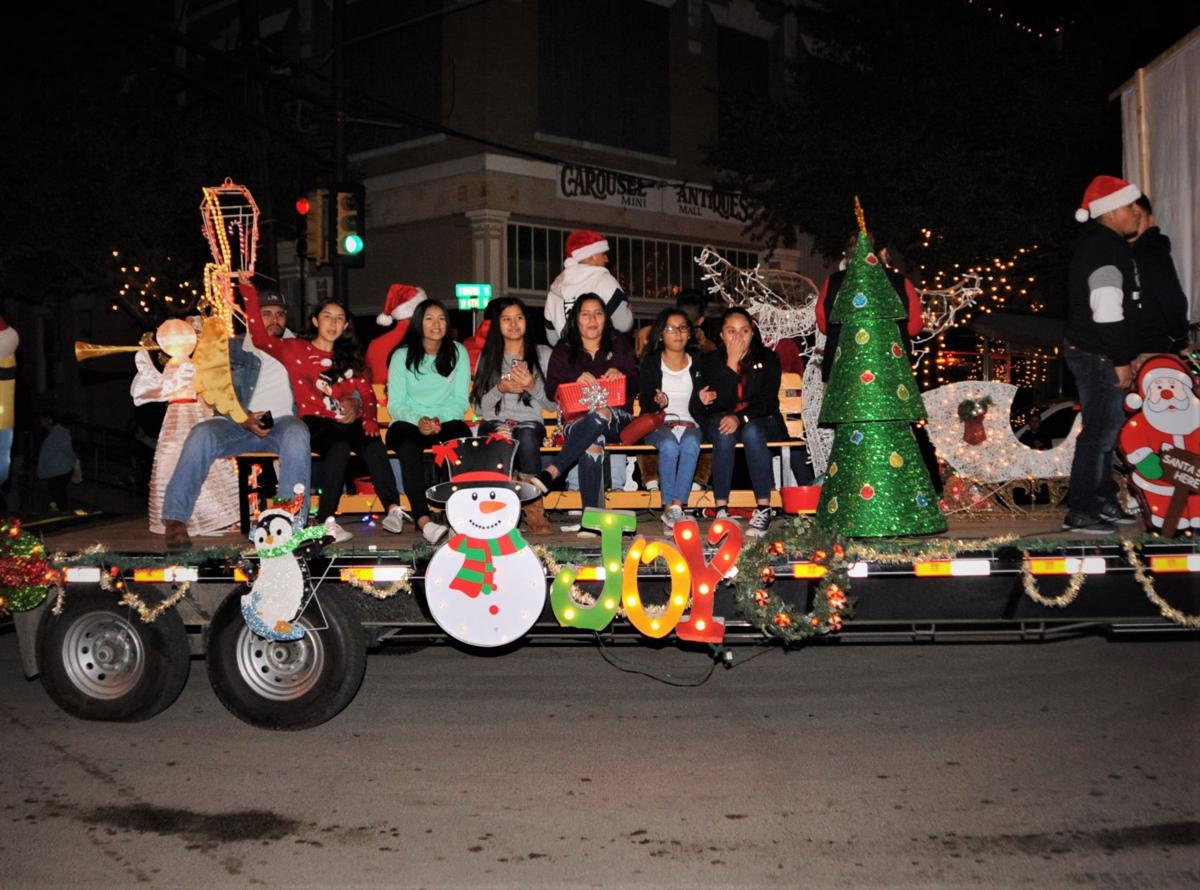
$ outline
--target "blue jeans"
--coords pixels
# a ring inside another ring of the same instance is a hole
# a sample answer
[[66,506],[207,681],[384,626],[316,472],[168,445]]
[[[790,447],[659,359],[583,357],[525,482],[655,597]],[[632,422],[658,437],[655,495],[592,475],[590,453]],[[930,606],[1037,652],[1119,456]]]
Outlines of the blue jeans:
[[713,463],[712,482],[715,501],[724,503],[728,500],[732,479],[737,442],[742,441],[745,458],[756,500],[763,501],[769,499],[774,485],[770,451],[767,446],[768,441],[782,439],[785,435],[776,416],[756,418],[739,426],[732,434],[721,434],[718,428],[723,415],[715,414],[706,419],[704,424],[705,436],[713,445],[712,459]]
[[204,481],[214,460],[233,457],[244,452],[274,452],[280,456],[279,497],[291,499],[296,484],[303,484],[306,495],[310,493],[309,485],[311,464],[308,428],[302,420],[294,416],[284,416],[277,419],[266,437],[259,437],[227,417],[215,417],[198,423],[190,432],[185,442],[177,465],[165,492],[163,507],[163,519],[188,522]]
[[700,450],[702,436],[699,427],[681,428],[682,436],[679,440],[671,428],[663,426],[646,436],[644,442],[658,450],[660,487],[663,509],[667,508],[676,500],[687,506]]
[[542,469],[540,451],[546,435],[545,425],[537,421],[524,421],[517,423],[515,427],[509,428],[505,420],[486,420],[481,423],[477,435],[485,437],[490,433],[502,429],[507,429],[517,447],[515,466],[518,471],[530,475],[535,474]]
[[574,465],[578,463],[581,498],[584,507],[604,507],[604,455],[587,454],[588,449],[595,443],[602,447],[607,440],[619,441],[620,432],[632,417],[625,409],[613,408],[611,418],[607,419],[596,413],[589,414],[565,426],[565,441],[562,449],[552,462],[561,477]]
[[1070,512],[1095,517],[1104,506],[1116,503],[1117,488],[1113,478],[1115,450],[1120,430],[1125,420],[1123,405],[1125,391],[1117,387],[1117,378],[1112,361],[1107,356],[1081,351],[1067,342],[1064,346],[1064,358],[1076,382],[1082,412],[1083,428],[1077,440],[1071,471],[1068,500]]
[[10,428],[8,429],[0,429],[0,487],[6,482],[9,476],[11,448],[14,436],[14,430]]

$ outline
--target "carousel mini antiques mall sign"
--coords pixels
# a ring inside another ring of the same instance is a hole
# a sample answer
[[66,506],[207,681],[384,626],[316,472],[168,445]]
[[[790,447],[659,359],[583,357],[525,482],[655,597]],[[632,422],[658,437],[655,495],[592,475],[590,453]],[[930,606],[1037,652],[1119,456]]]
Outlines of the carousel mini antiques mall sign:
[[617,208],[663,213],[682,217],[747,224],[753,216],[754,206],[739,194],[685,182],[665,182],[632,174],[583,165],[563,164],[559,168],[558,193],[561,198],[600,204]]

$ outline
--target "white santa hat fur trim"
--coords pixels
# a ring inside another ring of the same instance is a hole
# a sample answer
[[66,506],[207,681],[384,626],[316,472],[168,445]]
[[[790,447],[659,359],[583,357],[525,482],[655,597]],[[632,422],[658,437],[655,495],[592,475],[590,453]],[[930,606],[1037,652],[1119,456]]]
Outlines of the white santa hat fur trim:
[[1148,360],[1139,372],[1138,379],[1138,391],[1129,393],[1125,398],[1125,404],[1131,411],[1136,411],[1142,408],[1146,391],[1149,385],[1153,380],[1161,378],[1169,378],[1177,380],[1185,384],[1190,392],[1195,388],[1195,381],[1190,373],[1173,357],[1165,356]]
[[376,321],[380,326],[390,326],[396,321],[410,318],[418,305],[427,298],[426,292],[420,287],[410,285],[394,284],[389,289],[383,312],[377,316]]
[[565,246],[568,261],[578,262],[593,256],[609,252],[609,244],[601,233],[590,230],[575,230],[569,234]]
[[1076,211],[1075,216],[1078,222],[1085,222],[1091,219],[1095,219],[1110,211],[1115,210],[1133,203],[1142,196],[1138,186],[1116,177],[1101,175],[1095,177],[1085,191],[1081,207]]

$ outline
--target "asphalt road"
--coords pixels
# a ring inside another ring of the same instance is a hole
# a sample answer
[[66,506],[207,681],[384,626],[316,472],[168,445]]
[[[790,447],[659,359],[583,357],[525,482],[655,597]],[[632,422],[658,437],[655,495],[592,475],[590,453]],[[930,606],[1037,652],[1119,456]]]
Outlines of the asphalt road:
[[[1087,639],[1043,645],[847,646],[768,652],[689,689],[614,669],[594,648],[532,647],[487,659],[443,647],[371,657],[363,690],[343,714],[316,730],[285,735],[252,729],[226,713],[208,688],[203,663],[195,660],[188,686],[174,707],[146,724],[91,724],[68,718],[20,674],[15,636],[0,634],[0,880],[5,887],[548,887],[1035,887],[1168,888],[1200,883],[1199,645],[1193,642],[1116,643]],[[684,679],[704,672],[708,660],[696,653],[623,647],[613,653],[627,663]],[[739,659],[764,650],[738,648]]]

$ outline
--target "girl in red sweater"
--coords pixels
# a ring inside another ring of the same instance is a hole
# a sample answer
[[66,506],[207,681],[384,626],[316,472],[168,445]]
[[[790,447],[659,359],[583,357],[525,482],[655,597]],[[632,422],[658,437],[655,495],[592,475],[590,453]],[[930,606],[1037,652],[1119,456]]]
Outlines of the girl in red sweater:
[[326,523],[336,541],[341,542],[353,537],[333,519],[341,494],[351,450],[365,460],[378,497],[387,510],[382,526],[395,534],[402,531],[403,514],[399,505],[399,496],[385,448],[379,436],[376,399],[353,330],[352,321],[341,304],[330,299],[320,303],[311,321],[313,329],[308,338],[272,338],[261,321],[257,291],[251,283],[240,284],[249,329],[255,346],[276,358],[288,371],[297,412],[309,427],[311,450],[321,457],[320,471],[313,479],[320,492],[317,519]]

